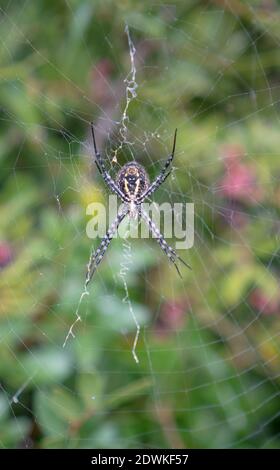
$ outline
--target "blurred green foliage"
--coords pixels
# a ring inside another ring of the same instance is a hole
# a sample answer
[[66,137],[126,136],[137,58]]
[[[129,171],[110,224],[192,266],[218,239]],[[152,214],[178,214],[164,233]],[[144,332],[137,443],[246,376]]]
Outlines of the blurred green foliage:
[[[279,205],[279,69],[280,11],[276,1],[192,1],[156,2],[128,0],[122,2],[79,0],[1,3],[0,97],[1,101],[0,175],[1,193],[0,224],[0,446],[5,447],[247,447],[279,447],[279,365]],[[86,235],[86,205],[93,200],[106,201],[104,185],[91,163],[89,121],[97,122],[98,139],[114,172],[111,151],[119,140],[118,126],[125,103],[124,83],[131,66],[124,24],[128,24],[136,50],[137,98],[129,105],[129,134],[135,145],[125,146],[118,159],[139,158],[153,177],[170,148],[174,127],[178,127],[178,145],[174,173],[154,199],[195,202],[195,246],[185,255],[194,270],[183,272],[183,282],[161,253],[155,241],[132,240],[128,259],[124,253],[123,241],[115,239],[78,310],[82,321],[75,324],[74,335],[62,346],[75,315],[84,282],[91,242]],[[131,353],[136,328],[130,310],[131,306],[142,328],[136,351],[140,362],[136,364]],[[119,274],[122,263],[129,265],[125,279],[130,295],[127,303],[124,281]]]

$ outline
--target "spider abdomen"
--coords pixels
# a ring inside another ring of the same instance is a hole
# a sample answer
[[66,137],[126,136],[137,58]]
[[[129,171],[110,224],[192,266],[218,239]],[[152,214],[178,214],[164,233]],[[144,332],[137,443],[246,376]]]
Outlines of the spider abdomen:
[[145,192],[149,185],[149,180],[146,172],[143,167],[139,164],[135,162],[131,162],[124,165],[119,172],[117,176],[117,183],[120,190],[127,198],[129,200],[135,200]]

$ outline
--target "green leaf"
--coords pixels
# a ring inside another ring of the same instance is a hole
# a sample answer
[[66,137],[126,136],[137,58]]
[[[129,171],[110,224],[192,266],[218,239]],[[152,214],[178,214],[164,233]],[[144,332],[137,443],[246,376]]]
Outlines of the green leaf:
[[103,394],[104,392],[104,381],[100,374],[96,373],[82,373],[78,379],[77,388],[79,395],[83,401],[86,407],[90,409],[98,407],[104,400]]
[[67,435],[69,428],[69,422],[60,414],[56,412],[58,408],[55,404],[51,395],[49,395],[46,391],[40,390],[36,393],[34,402],[36,421],[39,426],[45,434],[52,436],[63,438]]
[[7,398],[3,393],[1,394],[0,395],[0,422],[3,422],[8,415],[9,411],[9,403]]
[[5,425],[0,426],[0,444],[2,447],[9,448],[14,447],[18,448],[20,444],[22,444],[27,437],[31,427],[31,423],[30,419],[24,416],[14,416],[12,420],[5,422]]
[[96,304],[99,311],[103,318],[103,327],[120,331],[124,330],[129,331],[134,331],[136,326],[133,314],[140,325],[144,325],[148,319],[148,309],[141,304],[136,303],[131,299],[125,299],[125,293],[122,300],[116,296],[108,295],[103,296],[96,299]]
[[72,370],[72,361],[69,354],[66,349],[54,349],[50,347],[45,347],[43,348],[34,350],[25,354],[21,359],[22,366],[27,376],[34,376],[33,382],[39,385],[48,384],[54,382],[61,382],[69,375]]
[[80,400],[79,396],[64,389],[60,388],[55,388],[49,398],[52,403],[53,408],[57,413],[60,417],[70,422],[73,420],[79,420],[83,414],[84,408]]

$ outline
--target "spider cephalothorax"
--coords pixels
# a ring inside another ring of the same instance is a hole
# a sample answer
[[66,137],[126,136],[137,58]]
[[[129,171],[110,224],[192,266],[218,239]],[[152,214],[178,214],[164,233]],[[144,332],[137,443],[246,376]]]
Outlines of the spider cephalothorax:
[[147,189],[149,185],[149,179],[147,174],[144,168],[138,163],[134,162],[131,162],[124,165],[120,170],[117,175],[116,181],[119,188],[122,193],[127,196],[127,201],[133,200],[137,202],[139,198]]
[[88,264],[88,268],[85,286],[89,283],[98,265],[101,261],[108,247],[122,220],[128,215],[133,218],[140,217],[146,222],[151,232],[170,261],[174,263],[178,273],[181,277],[176,261],[178,260],[190,268],[190,267],[176,252],[173,248],[169,246],[155,224],[141,207],[142,202],[147,198],[163,183],[170,173],[169,168],[174,156],[175,151],[177,130],[175,131],[172,152],[168,157],[162,170],[152,183],[150,184],[148,176],[144,168],[140,164],[133,161],[124,165],[120,170],[115,181],[106,170],[103,159],[97,149],[94,132],[93,124],[91,124],[92,133],[95,156],[95,162],[101,175],[111,191],[118,195],[124,204],[124,208],[119,213],[102,240],[99,247],[92,253]]

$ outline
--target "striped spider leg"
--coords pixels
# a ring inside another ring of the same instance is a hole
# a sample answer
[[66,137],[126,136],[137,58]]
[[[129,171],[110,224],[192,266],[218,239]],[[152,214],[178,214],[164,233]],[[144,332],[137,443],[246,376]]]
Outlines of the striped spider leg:
[[91,123],[91,130],[93,142],[94,151],[95,155],[95,160],[94,160],[99,172],[111,191],[118,195],[121,199],[124,202],[128,202],[126,195],[121,192],[118,186],[106,170],[103,159],[100,153],[97,149],[93,123]]
[[118,214],[116,218],[107,231],[99,246],[96,250],[92,250],[92,252],[89,260],[86,278],[85,287],[87,287],[100,262],[101,262],[105,253],[121,222],[124,219],[128,212],[128,206],[123,211]]
[[162,235],[157,227],[151,219],[146,213],[144,210],[141,210],[141,216],[148,226],[151,233],[155,238],[163,251],[174,265],[181,279],[182,279],[182,276],[180,271],[176,262],[178,260],[184,264],[184,265],[190,269],[192,269],[176,252],[173,248],[169,246]]
[[167,178],[170,175],[171,169],[169,169],[171,163],[172,163],[174,156],[176,145],[177,129],[175,129],[172,152],[171,153],[167,159],[165,164],[160,173],[156,178],[152,184],[141,194],[139,203],[140,202],[142,202],[148,197],[155,191],[159,188],[159,187]]

